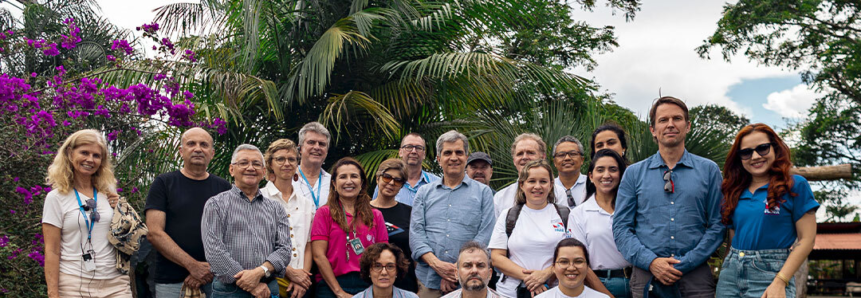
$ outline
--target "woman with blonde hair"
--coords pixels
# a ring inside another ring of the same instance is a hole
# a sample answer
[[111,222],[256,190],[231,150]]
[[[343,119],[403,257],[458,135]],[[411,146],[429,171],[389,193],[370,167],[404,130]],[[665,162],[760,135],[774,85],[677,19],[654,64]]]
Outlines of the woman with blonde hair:
[[316,210],[314,202],[303,196],[301,191],[295,191],[292,182],[298,179],[297,174],[299,155],[298,148],[292,140],[286,139],[279,139],[272,143],[265,152],[264,158],[269,182],[260,190],[264,197],[277,201],[285,210],[291,231],[292,257],[284,278],[277,278],[279,286],[279,293],[281,297],[288,298],[302,297],[311,286],[310,273],[312,263],[310,239],[310,229]]
[[42,220],[42,226],[45,244],[45,275],[49,297],[132,297],[129,278],[118,271],[116,265],[116,249],[108,242],[113,207],[117,204],[116,183],[105,139],[99,131],[88,129],[76,132],[67,138],[61,146],[48,170],[46,181],[53,188],[46,197]]

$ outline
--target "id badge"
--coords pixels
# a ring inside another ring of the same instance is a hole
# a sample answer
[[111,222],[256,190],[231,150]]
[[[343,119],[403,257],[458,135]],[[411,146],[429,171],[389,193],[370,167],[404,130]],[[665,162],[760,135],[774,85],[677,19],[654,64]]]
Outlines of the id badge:
[[94,271],[96,268],[94,258],[93,258],[95,254],[93,250],[88,250],[87,253],[82,256],[83,261],[83,265],[85,272]]
[[364,248],[362,243],[360,239],[354,238],[349,241],[350,245],[353,250],[353,251],[357,256],[362,254],[364,252]]

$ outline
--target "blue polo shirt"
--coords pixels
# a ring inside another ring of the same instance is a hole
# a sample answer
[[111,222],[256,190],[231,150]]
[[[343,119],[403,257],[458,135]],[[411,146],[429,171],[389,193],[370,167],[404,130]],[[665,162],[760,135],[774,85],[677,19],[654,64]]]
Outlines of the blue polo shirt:
[[819,209],[820,204],[813,198],[813,193],[806,179],[798,175],[793,175],[793,185],[790,191],[798,196],[793,197],[788,194],[783,195],[784,202],[772,210],[767,209],[767,200],[768,184],[757,189],[752,193],[746,189],[742,193],[732,216],[732,223],[726,228],[736,230],[732,242],[732,247],[741,250],[784,249],[792,246],[796,242],[797,234],[795,223],[808,211]]

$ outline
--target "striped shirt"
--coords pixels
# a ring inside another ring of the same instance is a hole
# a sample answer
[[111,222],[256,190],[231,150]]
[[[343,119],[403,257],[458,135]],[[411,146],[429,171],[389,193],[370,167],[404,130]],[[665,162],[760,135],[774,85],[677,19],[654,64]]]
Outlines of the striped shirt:
[[262,265],[265,261],[269,261],[275,269],[273,273],[276,277],[284,277],[285,268],[291,261],[291,245],[289,227],[286,213],[277,201],[265,199],[259,190],[252,201],[238,188],[234,185],[230,190],[217,194],[207,201],[204,210],[201,227],[206,260],[210,263],[211,271],[220,282],[227,284],[235,282],[234,275],[243,270],[253,269]]

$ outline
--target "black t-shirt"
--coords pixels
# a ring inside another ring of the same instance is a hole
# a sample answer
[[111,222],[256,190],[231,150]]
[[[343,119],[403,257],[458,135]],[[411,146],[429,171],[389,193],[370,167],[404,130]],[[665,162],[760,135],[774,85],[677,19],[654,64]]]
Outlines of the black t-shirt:
[[[184,176],[179,170],[159,175],[154,181],[147,196],[145,210],[153,209],[165,212],[165,233],[182,249],[197,261],[206,261],[201,232],[201,221],[205,204],[209,198],[224,191],[231,189],[231,184],[224,179],[212,174],[206,180],[194,180]],[[171,261],[159,253],[157,257],[156,283],[182,283],[189,273],[185,268]]]
[[403,277],[398,277],[395,282],[394,286],[407,291],[417,292],[418,288],[416,281],[415,268],[415,263],[411,258],[411,252],[409,244],[409,230],[411,213],[412,207],[398,202],[395,206],[388,208],[376,208],[381,212],[386,223],[389,239],[389,243],[393,244],[403,250],[405,258],[411,262],[407,274]]

